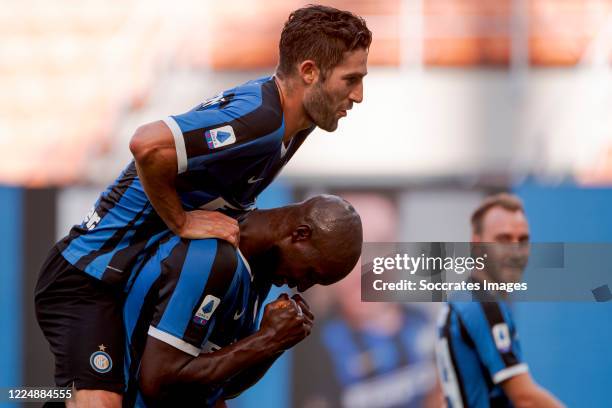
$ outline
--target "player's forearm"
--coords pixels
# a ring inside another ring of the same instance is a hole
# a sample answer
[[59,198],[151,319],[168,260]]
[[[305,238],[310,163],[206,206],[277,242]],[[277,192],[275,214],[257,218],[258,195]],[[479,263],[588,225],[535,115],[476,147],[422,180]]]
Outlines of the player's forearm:
[[516,408],[562,408],[565,406],[551,394],[544,389],[536,385],[530,392],[520,396],[512,401]]
[[539,386],[532,379],[528,372],[521,374],[514,376],[502,383],[502,388],[515,407],[520,408],[560,408],[564,405],[547,391]]
[[144,396],[150,400],[158,400],[168,394],[178,385],[189,385],[220,386],[243,371],[262,363],[303,340],[310,332],[312,324],[311,316],[307,309],[299,309],[295,300],[290,298],[285,294],[281,294],[278,299],[265,306],[260,329],[255,333],[236,342],[211,353],[200,354],[196,357],[178,347],[150,335],[147,339],[140,366],[139,386]]
[[149,337],[143,354],[139,379],[139,388],[147,400],[155,401],[164,399],[175,386],[185,384],[212,386],[218,386],[244,370],[270,358],[280,351],[282,344],[274,339],[274,333],[260,330],[254,334],[212,353],[201,354],[197,357],[191,356],[159,340]]
[[174,141],[165,124],[158,122],[140,127],[137,131],[130,142],[130,149],[134,157],[140,181],[149,200],[160,217],[173,232],[178,234],[185,221],[186,215],[175,187],[175,180],[177,173],[177,162]]
[[223,399],[231,399],[236,397],[258,382],[270,368],[273,364],[283,353],[279,351],[276,355],[260,363],[255,366],[245,370],[231,379],[228,383],[223,386],[224,390]]
[[274,340],[273,334],[265,331],[259,331],[254,334],[213,353],[203,354],[187,362],[179,371],[176,376],[176,381],[184,383],[197,383],[207,385],[218,385],[252,367],[270,359],[281,351],[279,343]]
[[169,178],[163,171],[164,169],[148,163],[140,163],[137,161],[136,166],[141,183],[149,200],[156,212],[173,233],[180,235],[186,220],[186,213],[183,208],[174,185],[174,180]]

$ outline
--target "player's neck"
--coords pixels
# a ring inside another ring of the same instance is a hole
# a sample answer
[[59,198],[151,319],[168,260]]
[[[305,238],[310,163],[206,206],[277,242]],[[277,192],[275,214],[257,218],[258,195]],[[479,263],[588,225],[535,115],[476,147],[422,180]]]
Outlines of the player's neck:
[[297,133],[312,126],[312,122],[304,109],[302,101],[303,99],[303,88],[294,83],[292,78],[282,79],[276,74],[274,77],[279,91],[285,124],[285,130],[283,140],[286,146]]
[[269,251],[279,239],[282,232],[276,222],[276,219],[270,210],[259,210],[251,213],[240,223],[240,240],[239,247],[244,256],[249,260],[257,257]]

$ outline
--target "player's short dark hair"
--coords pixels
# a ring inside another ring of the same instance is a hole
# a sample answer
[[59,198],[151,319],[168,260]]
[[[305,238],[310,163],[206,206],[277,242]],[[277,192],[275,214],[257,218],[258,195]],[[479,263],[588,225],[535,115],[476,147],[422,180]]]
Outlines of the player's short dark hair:
[[305,60],[310,59],[314,61],[321,71],[324,79],[326,73],[342,61],[345,52],[362,48],[368,49],[372,40],[372,33],[367,27],[364,19],[349,12],[322,5],[310,5],[291,12],[282,31],[279,46],[280,59],[277,72],[281,76],[288,76],[292,75],[297,64]]
[[473,213],[471,219],[472,228],[474,233],[479,234],[482,232],[482,222],[487,212],[495,207],[501,207],[512,212],[519,211],[524,213],[524,209],[522,201],[517,196],[507,193],[499,193],[486,198],[481,204]]

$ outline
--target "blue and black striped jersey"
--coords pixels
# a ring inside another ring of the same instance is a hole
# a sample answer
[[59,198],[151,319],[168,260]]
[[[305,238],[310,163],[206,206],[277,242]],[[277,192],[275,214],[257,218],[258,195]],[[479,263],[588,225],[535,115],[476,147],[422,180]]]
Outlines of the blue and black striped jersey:
[[[127,405],[145,406],[144,402],[137,390],[140,361],[145,347],[147,336],[151,336],[195,357],[203,353],[217,350],[251,334],[257,329],[257,322],[262,309],[261,304],[267,296],[272,283],[254,277],[247,262],[240,252],[224,241],[215,239],[197,240],[185,240],[172,235],[164,238],[157,251],[148,258],[141,269],[135,272],[135,278],[128,293],[124,307],[124,319],[127,341],[125,368],[128,389],[124,397]],[[223,393],[221,388],[210,388],[205,390],[200,386],[198,395],[204,405],[212,404]]]
[[446,400],[449,408],[461,408],[512,407],[513,405],[504,392],[500,384],[516,375],[527,372],[528,368],[522,361],[520,346],[516,329],[510,309],[505,302],[449,302],[444,308],[440,316],[436,349],[438,370]]
[[[425,400],[435,384],[436,374],[431,352],[433,348],[428,318],[425,314],[417,310],[401,309],[402,321],[396,332],[389,332],[366,325],[359,328],[353,327],[342,317],[336,317],[323,324],[320,335],[320,340],[323,350],[322,357],[314,363],[319,375],[307,385],[300,384],[299,387],[306,388],[309,395],[305,402],[316,400],[323,398],[331,406],[398,408],[416,408],[425,406]],[[330,366],[325,368],[325,360],[329,360]]]
[[[183,114],[169,117],[164,120],[174,136],[178,164],[177,191],[185,209],[220,210],[231,216],[237,217],[254,208],[256,198],[274,179],[314,127],[298,133],[287,147],[283,142],[285,126],[279,91],[272,76],[251,81],[229,90]],[[167,228],[150,204],[138,177],[134,162],[131,162],[119,177],[99,198],[93,208],[80,225],[76,225],[59,244],[62,254],[70,263],[94,277],[112,283],[126,284],[132,271],[143,261],[143,253],[167,233]]]

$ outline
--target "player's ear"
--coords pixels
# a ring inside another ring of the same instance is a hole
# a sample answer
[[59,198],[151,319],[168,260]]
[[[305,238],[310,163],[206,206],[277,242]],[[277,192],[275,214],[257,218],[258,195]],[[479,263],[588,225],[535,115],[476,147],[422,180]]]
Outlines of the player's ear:
[[313,60],[305,60],[299,65],[298,70],[300,76],[302,80],[305,85],[311,85],[316,82],[320,74],[320,71],[316,64]]
[[303,241],[309,240],[312,234],[312,229],[307,225],[299,225],[292,233],[292,242]]

